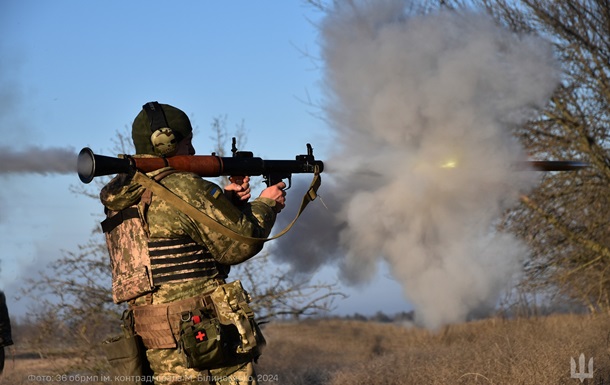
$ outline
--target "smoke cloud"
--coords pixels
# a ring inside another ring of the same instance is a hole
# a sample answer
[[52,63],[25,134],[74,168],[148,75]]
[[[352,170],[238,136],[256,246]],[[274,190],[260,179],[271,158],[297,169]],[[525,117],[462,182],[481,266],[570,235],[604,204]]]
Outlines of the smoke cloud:
[[320,192],[330,210],[316,209],[305,212],[297,229],[277,243],[276,257],[292,264],[296,271],[312,272],[325,264],[334,263],[339,266],[342,279],[351,284],[365,283],[375,274],[379,260],[389,263],[393,277],[402,284],[405,296],[415,308],[416,322],[432,329],[485,314],[496,305],[499,297],[510,285],[527,253],[525,245],[511,235],[499,232],[494,228],[503,211],[517,203],[519,195],[535,184],[534,173],[516,171],[513,164],[526,159],[523,150],[511,134],[511,128],[524,122],[539,107],[545,104],[559,79],[549,45],[536,37],[515,35],[498,27],[483,14],[443,12],[420,14],[408,0],[338,2],[321,23],[321,45],[324,64],[325,113],[339,148],[325,163],[327,174]]
[[29,173],[36,173],[40,174],[57,173],[63,174],[76,173],[76,164],[77,156],[73,149],[59,148],[44,148],[30,147],[20,151],[16,151],[6,146],[0,146],[0,175],[6,174]]

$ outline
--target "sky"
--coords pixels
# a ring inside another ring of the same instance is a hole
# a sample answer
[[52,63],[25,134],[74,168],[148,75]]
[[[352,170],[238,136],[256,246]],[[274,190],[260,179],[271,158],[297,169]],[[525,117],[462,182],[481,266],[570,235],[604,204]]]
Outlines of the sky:
[[[174,2],[148,1],[10,0],[0,4],[0,133],[3,139],[0,150],[23,151],[38,148],[66,148],[77,152],[86,145],[99,154],[112,155],[113,136],[131,123],[144,103],[154,100],[179,107],[189,115],[197,131],[193,143],[199,154],[209,154],[213,148],[209,135],[210,124],[215,117],[226,116],[229,129],[243,122],[247,131],[247,149],[264,158],[288,159],[305,152],[305,143],[312,143],[317,158],[324,160],[337,144],[319,108],[322,95],[318,20],[322,16],[319,11],[299,1],[254,2],[250,1],[217,2],[189,0]],[[16,299],[26,278],[35,279],[44,267],[88,239],[101,211],[100,203],[72,192],[71,188],[80,183],[75,174],[0,174],[0,289],[6,290],[10,311],[20,317],[33,303],[26,298]],[[336,314],[373,314],[379,310],[389,314],[411,310],[400,286],[383,265],[372,282],[354,287],[341,286],[349,298],[336,302]],[[336,281],[339,273],[330,264],[313,273],[313,280]],[[289,195],[288,199],[295,203],[300,197]]]

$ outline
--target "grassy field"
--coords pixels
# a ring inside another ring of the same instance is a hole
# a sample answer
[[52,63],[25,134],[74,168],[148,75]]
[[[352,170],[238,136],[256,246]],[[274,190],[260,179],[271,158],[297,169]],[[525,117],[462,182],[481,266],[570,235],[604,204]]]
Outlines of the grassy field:
[[608,348],[609,318],[605,316],[556,315],[542,318],[507,320],[493,319],[450,326],[436,333],[395,325],[333,320],[274,325],[266,330],[269,347],[261,359],[259,369],[260,374],[275,375],[281,384],[327,384],[331,385],[354,384],[531,384],[580,384],[579,380],[571,378],[570,359],[584,353],[587,358],[594,357],[594,380],[585,380],[590,384],[610,384],[610,357]]
[[[609,347],[610,317],[603,315],[592,316],[576,315],[554,315],[545,317],[507,320],[503,319],[491,319],[450,326],[436,332],[394,324],[339,320],[311,320],[298,323],[280,323],[267,325],[264,330],[268,343],[257,367],[260,383],[288,385],[401,384],[451,385],[468,384],[569,384],[576,385],[582,383],[571,376],[570,358],[574,357],[578,366],[578,358],[581,353],[594,360],[594,378],[584,380],[585,384],[610,384],[610,352]],[[43,359],[19,356],[13,360],[9,353],[4,374],[0,379],[1,384],[26,384],[50,382],[69,383],[69,378],[61,376],[67,358]],[[86,377],[73,377],[74,382],[82,383]]]

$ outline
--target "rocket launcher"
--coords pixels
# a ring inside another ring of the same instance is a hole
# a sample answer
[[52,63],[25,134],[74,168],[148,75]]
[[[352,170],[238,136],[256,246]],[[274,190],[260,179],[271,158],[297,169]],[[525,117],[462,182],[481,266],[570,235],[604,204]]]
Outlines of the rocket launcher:
[[314,158],[312,145],[307,144],[307,154],[296,156],[295,160],[266,160],[259,157],[254,157],[252,152],[238,151],[235,146],[235,138],[233,138],[233,157],[222,157],[214,155],[181,155],[170,157],[140,157],[125,155],[112,157],[94,154],[92,150],[86,147],[81,150],[78,156],[77,167],[79,178],[84,183],[90,183],[95,177],[100,176],[139,171],[146,173],[165,167],[171,167],[177,170],[191,172],[203,177],[234,176],[263,176],[264,182],[269,186],[276,184],[285,179],[289,180],[286,186],[290,187],[292,174],[305,173],[321,173],[324,169],[323,162]]

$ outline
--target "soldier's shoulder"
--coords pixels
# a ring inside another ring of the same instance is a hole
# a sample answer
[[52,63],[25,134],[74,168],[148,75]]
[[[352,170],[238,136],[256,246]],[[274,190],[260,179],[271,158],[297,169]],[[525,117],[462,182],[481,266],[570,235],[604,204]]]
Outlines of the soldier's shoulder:
[[191,172],[181,171],[176,171],[163,178],[163,181],[168,184],[180,185],[184,185],[185,187],[192,186],[199,186],[204,185],[215,184],[214,183],[203,178],[196,174]]
[[169,175],[163,179],[163,183],[166,187],[180,195],[187,196],[195,194],[199,196],[202,192],[206,192],[220,188],[214,183],[203,178],[196,174],[189,172],[181,172],[176,172]]

